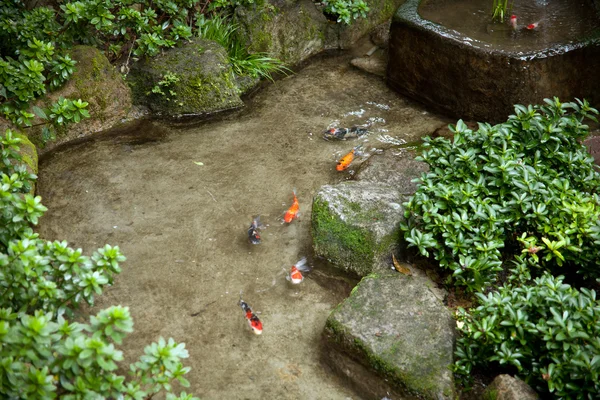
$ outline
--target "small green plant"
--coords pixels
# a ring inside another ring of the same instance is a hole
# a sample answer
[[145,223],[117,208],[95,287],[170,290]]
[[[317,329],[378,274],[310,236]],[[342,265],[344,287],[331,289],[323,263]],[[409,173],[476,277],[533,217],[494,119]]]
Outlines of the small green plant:
[[238,27],[223,16],[215,16],[210,19],[198,18],[198,35],[206,39],[213,40],[220,44],[228,50],[228,57],[235,74],[240,76],[247,75],[257,78],[265,78],[273,81],[272,73],[282,73],[286,74],[291,71],[279,60],[270,57],[264,53],[249,53],[245,47],[243,41],[238,37],[237,32]]
[[508,283],[491,293],[477,293],[481,305],[467,313],[463,308],[458,310],[458,326],[462,336],[457,340],[455,371],[466,380],[474,367],[484,367],[516,373],[521,378],[535,387],[539,392],[552,393],[554,398],[571,399],[594,399],[600,391],[600,302],[596,298],[596,292],[585,288],[576,289],[565,283],[563,276],[553,277],[547,272],[530,283],[527,262],[524,257],[517,257]]
[[[2,159],[0,165],[0,284],[0,397],[28,399],[79,399],[88,398],[149,399],[162,390],[167,393],[167,399],[194,399],[184,392],[177,396],[172,393],[174,381],[187,388],[189,382],[183,377],[190,369],[182,365],[181,359],[189,357],[185,345],[161,338],[157,342],[147,346],[139,360],[129,366],[129,379],[117,372],[124,355],[116,346],[121,344],[124,337],[133,330],[133,323],[127,307],[115,306],[102,310],[89,318],[89,323],[72,321],[80,304],[93,305],[95,296],[101,294],[105,286],[112,284],[115,274],[120,272],[119,263],[125,260],[118,247],[106,245],[88,257],[83,255],[81,249],[71,249],[66,242],[51,242],[42,240],[32,229],[46,210],[39,196],[35,197],[29,193],[36,176],[27,172],[18,152],[19,139],[9,129],[0,138],[0,151]],[[63,110],[56,115],[66,115],[67,111]]]
[[585,100],[563,104],[556,98],[540,106],[515,106],[515,112],[506,123],[495,125],[480,123],[478,131],[472,131],[461,121],[450,128],[454,133],[453,142],[443,138],[424,138],[422,155],[416,159],[426,162],[431,170],[420,179],[421,185],[406,206],[405,240],[425,256],[432,254],[442,267],[452,270],[454,281],[473,291],[480,290],[493,284],[502,268],[502,261],[524,252],[538,258],[542,268],[565,274],[578,272],[586,278],[600,278],[597,262],[600,257],[600,201],[596,193],[600,183],[600,177],[586,148],[580,142],[588,133],[588,126],[583,123],[585,118],[595,119],[597,112]]
[[[175,73],[168,71],[162,76],[162,79],[153,87],[149,93],[154,93],[164,97],[168,102],[178,94],[170,88],[172,84],[178,83],[180,79]],[[164,90],[168,90],[168,93],[165,93]]]
[[364,0],[332,0],[334,1],[325,0],[321,3],[325,6],[324,12],[333,15],[337,17],[337,22],[342,22],[349,25],[354,20],[360,17],[365,18],[370,9]]
[[513,2],[511,1],[509,6],[509,0],[493,0],[492,7],[492,21],[503,22],[510,13],[512,9]]

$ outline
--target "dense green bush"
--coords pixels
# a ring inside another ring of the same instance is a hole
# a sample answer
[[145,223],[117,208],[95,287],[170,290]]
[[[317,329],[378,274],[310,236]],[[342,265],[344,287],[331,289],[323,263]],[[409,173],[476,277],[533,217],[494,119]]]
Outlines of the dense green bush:
[[210,40],[214,40],[222,46],[227,49],[229,61],[235,74],[239,76],[247,75],[256,78],[265,78],[273,81],[272,74],[276,72],[286,74],[291,71],[279,60],[272,58],[264,53],[248,53],[243,42],[237,33],[238,25],[228,20],[230,18],[216,15],[209,19],[203,17],[199,17],[197,23],[199,36]]
[[342,22],[346,24],[351,24],[352,21],[360,17],[365,18],[370,9],[369,8],[366,1],[362,0],[323,0],[322,3],[325,7],[324,12],[327,14],[333,15],[337,18],[337,22]]
[[588,133],[588,126],[583,123],[585,118],[593,118],[599,112],[584,101],[562,103],[556,99],[546,99],[543,106],[517,106],[507,122],[493,126],[480,122],[478,131],[472,131],[461,121],[451,128],[454,133],[453,141],[442,138],[426,138],[420,159],[429,165],[430,171],[422,176],[418,190],[406,205],[405,237],[410,246],[416,246],[422,255],[429,256],[431,252],[442,267],[451,269],[456,282],[474,290],[482,289],[494,283],[505,259],[521,253],[530,254],[545,269],[564,274],[576,272],[587,278],[599,278],[600,272],[596,264],[600,256],[600,203],[596,192],[600,182],[600,175],[595,169],[592,158],[581,143]]
[[481,305],[467,313],[459,308],[458,326],[462,336],[457,340],[455,371],[467,378],[475,367],[487,367],[497,372],[501,369],[513,372],[536,388],[539,392],[552,393],[556,398],[571,399],[595,399],[600,391],[600,302],[596,298],[596,292],[585,288],[578,290],[564,283],[562,276],[554,277],[547,272],[529,284],[528,269],[523,255],[516,259],[516,267],[509,278],[510,282],[493,292],[487,294],[477,293]]
[[120,272],[119,263],[125,260],[118,247],[104,246],[89,257],[82,255],[81,249],[72,249],[64,242],[50,242],[41,240],[31,228],[46,210],[39,196],[35,197],[29,194],[35,176],[27,172],[17,152],[19,141],[9,129],[0,139],[1,160],[0,170],[0,398],[47,399],[58,397],[64,399],[104,398],[145,399],[162,390],[167,392],[167,399],[193,399],[184,392],[178,397],[172,394],[172,382],[177,381],[184,386],[190,385],[183,376],[190,370],[179,359],[189,357],[184,345],[162,339],[148,346],[139,361],[129,366],[129,380],[117,373],[118,363],[123,360],[122,352],[115,347],[132,329],[133,323],[126,307],[114,306],[99,312],[86,323],[73,321],[76,308],[83,303],[93,305],[94,296],[102,293],[103,287],[112,284],[114,275]]

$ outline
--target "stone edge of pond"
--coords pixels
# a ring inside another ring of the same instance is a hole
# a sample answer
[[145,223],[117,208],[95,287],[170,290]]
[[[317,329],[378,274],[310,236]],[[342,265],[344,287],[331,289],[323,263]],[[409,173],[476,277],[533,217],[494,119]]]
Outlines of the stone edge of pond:
[[589,60],[600,60],[600,33],[573,43],[550,46],[543,50],[523,52],[484,48],[466,42],[460,33],[419,17],[417,10],[420,0],[407,0],[398,10],[392,19],[389,47],[389,61],[386,74],[389,85],[395,90],[446,114],[463,118],[493,123],[502,122],[512,113],[514,104],[540,104],[544,98],[558,97],[564,101],[571,101],[575,97],[588,99],[592,104],[600,99],[600,78],[594,69],[595,63]]

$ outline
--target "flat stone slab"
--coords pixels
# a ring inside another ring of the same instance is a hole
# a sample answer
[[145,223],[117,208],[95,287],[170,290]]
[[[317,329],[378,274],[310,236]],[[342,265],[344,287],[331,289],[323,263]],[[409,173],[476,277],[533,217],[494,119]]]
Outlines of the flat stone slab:
[[[327,321],[324,336],[327,346],[331,352],[338,352],[356,361],[386,380],[390,386],[405,398],[440,399],[453,399],[455,395],[453,377],[450,367],[453,362],[453,349],[455,338],[455,321],[442,302],[430,288],[432,284],[428,279],[417,275],[408,276],[392,272],[380,274],[372,274],[364,278],[353,291],[351,295],[332,312]],[[370,393],[383,398],[387,393]],[[379,385],[371,385],[376,389]]]
[[394,186],[397,191],[403,194],[410,195],[414,194],[418,186],[417,182],[412,181],[430,170],[428,166],[425,162],[414,160],[417,155],[416,151],[409,149],[388,149],[379,154],[374,154],[361,164],[355,176],[356,181],[383,183]]
[[402,195],[392,186],[380,183],[348,181],[333,185],[323,186],[313,200],[312,213],[312,227],[313,243],[316,254],[327,259],[337,267],[354,273],[360,276],[364,276],[372,272],[375,262],[381,257],[389,254],[399,241],[401,234],[399,224],[404,218],[404,208],[401,204],[408,200],[408,196]]

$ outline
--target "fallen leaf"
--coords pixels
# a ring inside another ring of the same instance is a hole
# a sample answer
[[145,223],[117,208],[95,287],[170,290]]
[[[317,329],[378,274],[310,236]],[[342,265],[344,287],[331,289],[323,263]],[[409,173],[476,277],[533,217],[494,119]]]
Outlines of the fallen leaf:
[[193,162],[197,165],[202,166],[205,165],[201,162]]
[[407,275],[412,275],[412,273],[410,269],[401,265],[396,259],[394,254],[392,254],[392,256],[393,264],[396,270],[401,273]]

